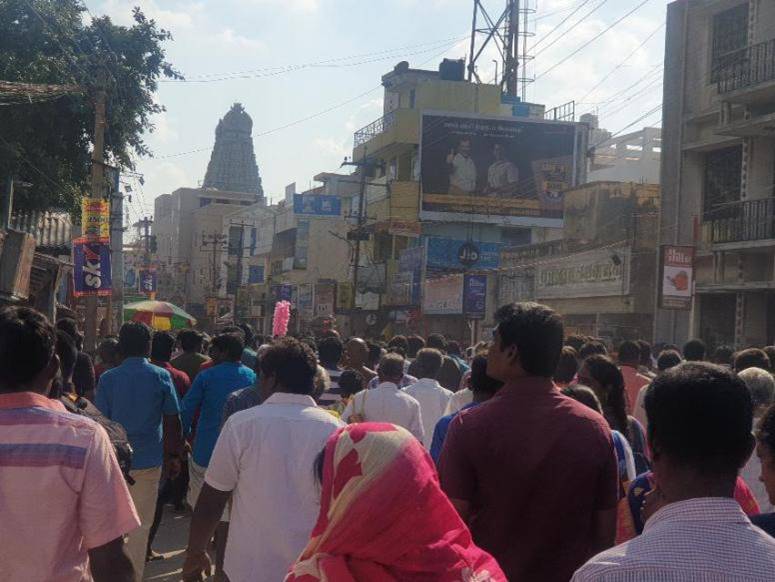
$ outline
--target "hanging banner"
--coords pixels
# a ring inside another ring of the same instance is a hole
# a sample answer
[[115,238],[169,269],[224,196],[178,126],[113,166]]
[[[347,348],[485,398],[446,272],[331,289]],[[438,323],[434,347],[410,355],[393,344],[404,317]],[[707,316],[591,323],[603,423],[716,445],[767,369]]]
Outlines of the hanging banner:
[[92,295],[102,296],[111,294],[112,286],[109,239],[90,240],[85,238],[80,238],[73,241],[73,280],[74,284],[73,293],[76,297]]
[[690,246],[679,246],[665,245],[661,247],[660,308],[665,309],[687,310],[691,308],[694,283],[693,270],[695,248]]
[[84,238],[92,238],[109,239],[110,233],[110,205],[108,201],[82,198],[82,229]]
[[139,274],[140,286],[140,292],[147,294],[156,293],[157,289],[157,274],[155,269],[148,268],[146,269],[141,269]]
[[481,319],[485,317],[486,309],[487,283],[487,275],[465,275],[463,297],[463,306],[466,317],[472,319]]

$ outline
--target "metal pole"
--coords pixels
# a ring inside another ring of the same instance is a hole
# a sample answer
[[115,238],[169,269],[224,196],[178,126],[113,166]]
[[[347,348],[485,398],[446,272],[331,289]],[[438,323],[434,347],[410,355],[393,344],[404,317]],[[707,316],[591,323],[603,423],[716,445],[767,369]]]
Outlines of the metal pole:
[[468,70],[468,82],[471,82],[473,77],[475,64],[474,59],[475,44],[477,19],[480,1],[478,0],[474,0],[473,5],[472,27],[471,32],[470,46]]
[[369,166],[364,159],[364,164],[361,168],[361,179],[359,200],[358,227],[356,231],[356,235],[354,259],[353,280],[353,301],[356,302],[358,285],[361,242],[361,230],[364,222],[365,214],[365,195],[366,170]]
[[0,221],[0,227],[7,229],[11,227],[11,219],[13,204],[14,181],[13,176],[9,174],[6,178],[5,187],[5,195],[2,199],[2,204],[0,208],[0,214],[2,217]]
[[519,0],[510,0],[507,9],[508,13],[507,18],[507,44],[505,53],[505,61],[506,71],[504,72],[505,90],[506,94],[512,96],[518,96],[518,61],[517,57],[518,49],[519,21],[519,11],[520,5]]

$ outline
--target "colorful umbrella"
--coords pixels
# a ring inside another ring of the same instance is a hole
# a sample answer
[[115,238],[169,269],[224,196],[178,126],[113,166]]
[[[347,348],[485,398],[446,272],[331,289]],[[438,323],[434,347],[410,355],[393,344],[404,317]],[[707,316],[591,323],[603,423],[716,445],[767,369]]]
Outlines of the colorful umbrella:
[[196,323],[196,319],[175,305],[167,302],[151,300],[147,300],[129,304],[124,306],[124,321],[133,321],[146,323],[154,329],[164,331],[174,329],[193,327]]

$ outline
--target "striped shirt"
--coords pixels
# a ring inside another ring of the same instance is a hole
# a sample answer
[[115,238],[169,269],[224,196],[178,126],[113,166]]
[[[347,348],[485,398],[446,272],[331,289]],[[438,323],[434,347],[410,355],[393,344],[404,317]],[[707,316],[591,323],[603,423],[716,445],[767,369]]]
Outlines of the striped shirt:
[[753,525],[735,500],[728,498],[696,498],[670,504],[657,511],[647,522],[642,535],[597,555],[575,573],[572,582],[762,582],[775,580],[775,540]]
[[110,442],[104,429],[90,419],[67,412],[61,403],[32,392],[0,394],[0,538],[0,580],[54,580],[61,582],[91,580],[88,563],[88,550],[101,546],[135,529],[140,523]]

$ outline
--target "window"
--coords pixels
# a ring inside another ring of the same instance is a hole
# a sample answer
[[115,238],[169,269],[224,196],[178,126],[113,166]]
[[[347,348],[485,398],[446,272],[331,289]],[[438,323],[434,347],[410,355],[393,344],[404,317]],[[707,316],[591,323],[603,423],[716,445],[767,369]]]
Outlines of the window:
[[212,203],[212,199],[208,197],[201,197],[199,200],[199,206],[202,207],[209,205]]
[[416,98],[416,89],[411,89],[409,95],[409,106],[410,110],[415,108]]
[[237,256],[241,254],[243,243],[243,231],[242,227],[236,226],[232,226],[229,228],[228,249],[228,256]]
[[737,6],[714,15],[712,25],[711,62],[710,83],[718,82],[724,74],[726,68],[740,59],[739,51],[748,45],[748,16],[749,12],[748,1]]
[[[726,215],[725,205],[740,200],[741,188],[742,145],[731,147],[708,152],[705,156],[703,199],[703,210],[705,214],[712,212],[715,219]],[[732,208],[727,207],[730,212],[734,212]]]

